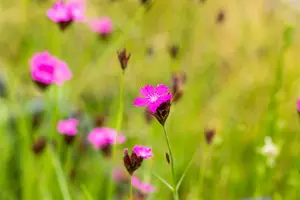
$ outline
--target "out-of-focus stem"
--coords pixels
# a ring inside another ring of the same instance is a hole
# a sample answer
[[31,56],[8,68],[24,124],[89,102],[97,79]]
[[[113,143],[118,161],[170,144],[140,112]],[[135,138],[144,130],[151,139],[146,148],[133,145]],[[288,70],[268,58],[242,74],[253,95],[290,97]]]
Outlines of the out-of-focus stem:
[[[112,155],[112,159],[113,165],[116,161],[117,141],[119,131],[120,131],[123,118],[123,110],[124,104],[123,106],[124,90],[124,83],[125,71],[122,71],[121,79],[120,84],[120,90],[119,107],[117,121],[116,126],[116,130],[117,134],[116,135],[115,143],[113,146]],[[111,171],[109,179],[108,188],[108,194],[106,199],[109,200],[111,200],[112,199],[113,187],[112,175],[112,171]]]

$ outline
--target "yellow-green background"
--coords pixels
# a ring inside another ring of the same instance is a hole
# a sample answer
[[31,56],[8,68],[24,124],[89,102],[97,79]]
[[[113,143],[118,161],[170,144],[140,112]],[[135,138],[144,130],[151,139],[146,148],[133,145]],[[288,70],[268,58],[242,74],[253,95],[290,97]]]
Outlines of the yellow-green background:
[[[55,128],[57,121],[66,117],[71,108],[79,108],[85,111],[89,117],[96,113],[107,113],[108,117],[105,125],[114,128],[117,116],[121,70],[115,52],[125,47],[132,54],[125,78],[124,119],[121,130],[128,138],[127,142],[119,147],[117,157],[122,168],[122,149],[137,144],[153,146],[154,159],[145,161],[136,176],[156,186],[158,190],[148,198],[162,200],[173,198],[171,192],[156,178],[151,175],[153,171],[171,182],[170,167],[165,160],[166,146],[161,126],[155,120],[148,126],[144,119],[144,109],[131,106],[142,85],[162,83],[171,86],[171,72],[184,71],[188,75],[184,95],[178,103],[172,105],[171,112],[166,124],[175,156],[177,178],[182,174],[194,151],[198,148],[194,161],[183,182],[180,191],[181,199],[198,200],[233,200],[257,196],[269,196],[276,200],[296,200],[300,198],[300,178],[299,137],[300,129],[296,105],[300,91],[299,48],[299,22],[295,5],[290,7],[282,4],[278,1],[246,0],[208,0],[204,2],[193,0],[155,0],[150,10],[145,13],[138,0],[92,1],[87,2],[87,16],[92,19],[102,16],[110,16],[114,25],[114,32],[108,41],[102,41],[83,23],[74,23],[64,32],[60,32],[57,26],[45,16],[46,10],[51,7],[53,2],[45,0],[0,0],[0,71],[7,84],[8,97],[0,100],[1,133],[0,138],[0,199],[63,199],[64,185],[68,190],[72,199],[88,199],[82,188],[86,188],[93,199],[105,199],[107,178],[111,168],[110,161],[90,148],[77,165],[78,171],[76,181],[72,183],[66,174],[60,174],[57,163],[53,162],[53,152],[46,150],[39,156],[35,156],[31,151],[32,140],[40,135],[57,140],[61,139]],[[45,93],[41,93],[31,81],[28,61],[34,52],[47,50],[52,54],[67,62],[73,73],[73,78],[62,87],[52,87]],[[44,98],[46,110],[42,123],[38,129],[32,129],[30,124],[31,116],[27,114],[27,104],[34,98]],[[268,168],[264,157],[256,152],[263,145],[265,136],[271,136],[275,144],[282,148],[274,168]],[[217,134],[215,144],[210,147],[205,143],[204,134],[205,127],[215,129]],[[173,60],[168,53],[168,47],[173,44],[180,46],[179,56]],[[226,16],[222,23],[216,23],[217,14],[222,10]],[[17,116],[16,124],[11,129],[9,121],[11,114]],[[153,48],[153,56],[146,55],[149,47]],[[82,130],[79,134],[86,134],[92,127],[87,130]],[[197,191],[203,191],[200,195],[196,195]]]

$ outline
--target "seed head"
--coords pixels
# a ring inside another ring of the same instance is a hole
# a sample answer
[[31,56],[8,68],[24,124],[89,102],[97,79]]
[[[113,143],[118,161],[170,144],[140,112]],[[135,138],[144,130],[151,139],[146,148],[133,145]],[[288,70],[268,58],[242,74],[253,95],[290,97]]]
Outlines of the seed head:
[[129,52],[127,55],[127,50],[124,48],[122,51],[118,52],[117,53],[121,68],[124,70],[127,68],[129,59],[130,59],[131,55]]

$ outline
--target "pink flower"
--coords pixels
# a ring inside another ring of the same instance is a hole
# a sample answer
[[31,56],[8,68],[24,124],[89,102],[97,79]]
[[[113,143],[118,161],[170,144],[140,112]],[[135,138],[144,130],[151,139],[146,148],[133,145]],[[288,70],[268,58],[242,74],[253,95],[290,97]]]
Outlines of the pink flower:
[[57,131],[62,134],[71,136],[75,136],[76,135],[78,131],[77,128],[78,124],[78,120],[73,118],[65,120],[60,120],[57,125]]
[[111,19],[108,17],[103,17],[99,19],[90,23],[90,26],[93,31],[102,35],[107,35],[111,34],[112,30],[113,32],[113,27]]
[[46,14],[49,19],[58,24],[61,30],[63,31],[74,21],[84,21],[85,19],[84,10],[85,12],[84,0],[73,0],[65,3],[63,1],[59,1],[54,4],[53,7],[47,10]]
[[152,157],[153,156],[152,149],[153,148],[149,148],[144,146],[139,146],[137,145],[133,147],[133,152],[138,156],[143,158],[144,159],[148,159]]
[[45,51],[43,52],[39,52],[34,54],[30,61],[31,71],[31,75],[33,79],[34,80],[40,83],[48,85],[49,84],[54,84],[61,85],[72,77],[72,73],[68,67],[66,63],[53,56],[49,53],[49,52]]
[[148,194],[155,192],[156,188],[151,185],[150,184],[141,182],[137,177],[133,176],[132,177],[131,182],[134,187],[140,190],[140,192]]
[[297,110],[300,114],[300,99],[298,99],[297,102]]
[[113,169],[112,177],[114,181],[119,182],[125,181],[128,180],[128,176],[124,170],[119,168],[114,168],[116,169]]
[[65,3],[61,1],[54,3],[53,7],[47,10],[47,14],[48,18],[57,23],[62,22],[67,22],[72,20],[72,16],[70,11]]
[[144,107],[142,106],[147,106],[147,107],[151,112],[155,113],[157,108],[163,103],[171,100],[172,98],[172,96],[170,92],[169,93],[169,89],[166,85],[160,84],[156,87],[151,85],[147,85],[143,87],[140,91],[140,93],[144,96],[142,97],[136,97],[133,104],[135,106]]
[[[116,130],[109,128],[96,128],[92,130],[88,136],[88,141],[92,144],[95,149],[101,149],[107,147],[107,145],[110,145],[115,144],[116,140],[116,136],[117,134]],[[125,136],[122,135],[118,135],[117,141],[119,145],[120,144],[124,143],[126,139]]]

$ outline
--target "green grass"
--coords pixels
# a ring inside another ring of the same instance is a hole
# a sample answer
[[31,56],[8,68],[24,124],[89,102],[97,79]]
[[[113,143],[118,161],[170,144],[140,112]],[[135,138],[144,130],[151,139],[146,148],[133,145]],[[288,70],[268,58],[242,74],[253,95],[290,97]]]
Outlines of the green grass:
[[[157,190],[148,199],[162,200],[172,199],[173,195],[166,185],[153,174],[158,175],[173,185],[169,164],[165,159],[165,154],[168,150],[161,125],[157,121],[147,124],[144,118],[144,110],[131,105],[143,85],[162,83],[171,86],[172,72],[183,71],[188,75],[183,98],[173,104],[166,125],[175,161],[176,181],[178,182],[196,150],[194,158],[179,189],[180,199],[193,200],[238,200],[246,197],[269,196],[276,200],[295,200],[300,198],[300,177],[299,140],[300,126],[295,104],[300,93],[299,48],[299,28],[289,24],[289,15],[296,14],[279,4],[269,11],[260,0],[246,1],[225,0],[221,1],[185,1],[155,0],[150,10],[146,12],[137,1],[118,1],[90,0],[87,7],[87,16],[94,17],[109,15],[116,27],[109,41],[101,41],[84,23],[75,23],[63,33],[45,16],[45,12],[53,3],[46,0],[1,0],[0,5],[0,72],[7,82],[8,96],[0,99],[0,189],[0,199],[10,200],[21,199],[105,199],[113,165],[122,167],[123,148],[130,148],[136,144],[152,146],[155,155],[152,160],[146,160],[136,174],[140,178],[156,186]],[[118,120],[121,70],[115,52],[125,47],[132,54],[124,82],[124,115],[120,129],[128,138],[127,142],[117,147],[116,162],[112,162],[88,146],[84,153],[79,151],[80,138],[84,138],[93,127],[91,119],[95,113],[107,113],[105,126],[115,128]],[[73,73],[73,78],[62,87],[53,87],[45,93],[40,93],[31,80],[28,61],[34,52],[47,50],[52,54],[67,62]],[[77,139],[70,150],[66,147],[56,129],[57,120],[68,117],[74,107],[85,111],[85,116]],[[267,167],[265,158],[255,150],[264,145],[264,136],[271,136],[274,142],[282,147],[274,168]],[[41,124],[36,128],[32,127],[28,106],[31,99],[41,98],[45,105]],[[56,140],[56,149],[49,143],[40,155],[32,154],[31,145],[38,136],[45,136],[49,141]],[[215,143],[209,147],[205,142],[204,131],[206,127],[216,129]],[[173,44],[180,46],[178,58],[173,59],[169,56],[168,47]],[[216,24],[216,17],[221,8],[225,11],[225,21]],[[148,47],[153,48],[154,53],[151,57],[145,54]],[[124,200],[129,194],[129,187],[125,186]],[[73,179],[69,173],[76,168],[76,175]],[[119,187],[115,184],[113,189],[115,195]],[[11,124],[12,114],[16,120]]]

